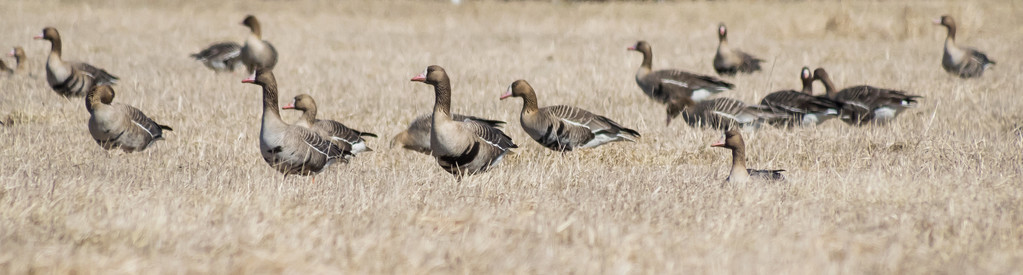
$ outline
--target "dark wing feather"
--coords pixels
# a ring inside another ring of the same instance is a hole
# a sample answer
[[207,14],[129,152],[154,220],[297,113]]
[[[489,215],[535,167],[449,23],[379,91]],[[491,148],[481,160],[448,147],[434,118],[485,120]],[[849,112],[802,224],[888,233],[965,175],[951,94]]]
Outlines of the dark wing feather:
[[198,60],[215,60],[224,61],[239,58],[241,49],[241,45],[233,42],[220,42],[212,45],[198,53],[192,54],[192,57]]
[[86,63],[80,62],[72,62],[71,65],[75,70],[81,71],[87,74],[93,78],[93,84],[97,86],[102,85],[111,85],[116,84],[119,78],[113,75],[102,69],[98,68]]
[[143,112],[136,108],[128,105],[120,104],[113,104],[122,110],[122,112],[128,116],[132,123],[146,131],[152,138],[157,139],[162,138],[162,131],[165,127],[170,131],[169,127],[160,125],[145,115]]
[[339,147],[336,143],[330,142],[330,140],[324,138],[314,132],[307,129],[295,126],[289,131],[298,135],[306,144],[319,153],[325,155],[329,159],[338,159],[347,164],[347,158],[354,155],[350,151],[351,146],[343,145],[346,148]]
[[467,120],[460,123],[463,127],[485,141],[490,145],[496,147],[502,151],[506,151],[512,148],[518,148],[516,144],[513,143],[512,139],[499,129],[492,127],[487,124],[471,120]]
[[752,178],[769,181],[781,181],[785,179],[781,172],[783,172],[786,170],[765,170],[747,169],[747,173],[748,172]]
[[356,143],[363,140],[359,132],[348,127],[339,122],[332,120],[318,120],[314,123],[313,127],[325,132],[333,138],[339,138],[350,144]]
[[741,56],[742,62],[739,68],[740,71],[747,72],[753,72],[761,70],[761,65],[759,64],[765,61],[765,60],[757,58],[745,52],[737,51],[737,53]]
[[[491,120],[477,117],[458,114],[453,114],[452,116],[454,121],[459,121],[472,120],[478,122],[483,123],[495,128],[501,128],[505,122],[497,120]],[[432,115],[426,115],[427,119],[432,118]],[[433,120],[428,120],[431,121]]]

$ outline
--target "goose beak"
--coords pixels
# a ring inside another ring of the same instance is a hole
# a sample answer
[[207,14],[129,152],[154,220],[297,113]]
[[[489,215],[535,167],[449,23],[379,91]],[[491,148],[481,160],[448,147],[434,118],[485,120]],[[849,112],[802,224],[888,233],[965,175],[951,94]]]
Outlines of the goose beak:
[[724,147],[725,145],[725,139],[723,136],[722,139],[712,144],[711,143],[711,147]]
[[503,100],[512,96],[512,92],[510,90],[504,93],[500,96],[500,100]]
[[255,81],[256,75],[254,71],[252,75],[251,75],[247,78],[242,80],[241,82],[244,83],[254,83]]
[[16,53],[13,49],[12,51],[8,53],[8,56],[14,57]]
[[282,109],[295,109],[295,107],[294,103],[290,103],[282,107]]
[[420,73],[411,79],[411,81],[416,82],[425,82],[426,79],[424,74]]
[[627,50],[631,51],[635,51],[636,49],[636,47],[634,46],[631,46],[627,47]]
[[933,24],[937,25],[941,25],[941,19],[935,19],[931,22],[933,22]]
[[37,35],[33,37],[33,39],[38,40],[44,39],[44,36],[42,35]]

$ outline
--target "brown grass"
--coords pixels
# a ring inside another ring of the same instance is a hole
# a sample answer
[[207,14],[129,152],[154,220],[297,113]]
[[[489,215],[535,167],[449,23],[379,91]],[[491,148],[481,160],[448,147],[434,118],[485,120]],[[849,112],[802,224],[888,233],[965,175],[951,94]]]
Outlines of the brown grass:
[[[1023,269],[1023,107],[1018,94],[1023,85],[1021,5],[1015,1],[930,1],[619,3],[474,2],[452,7],[448,2],[220,1],[14,1],[0,1],[0,48],[23,45],[32,63],[30,73],[0,80],[0,166],[0,273],[329,273],[707,273],[817,274],[826,273],[1017,273]],[[890,126],[856,128],[832,120],[817,128],[787,130],[768,128],[746,134],[751,166],[789,170],[785,183],[723,184],[729,157],[725,150],[708,148],[721,132],[663,124],[664,109],[642,95],[632,78],[641,56],[624,48],[643,38],[653,43],[655,68],[681,68],[710,75],[717,22],[727,22],[732,44],[770,60],[764,72],[731,78],[738,88],[723,95],[753,102],[772,91],[797,87],[799,67],[826,67],[838,85],[873,84],[926,96],[919,108],[911,110]],[[258,156],[259,88],[239,83],[243,73],[215,75],[187,56],[212,42],[243,39],[247,31],[238,24],[247,12],[258,15],[281,56],[277,71],[284,102],[299,93],[310,93],[321,105],[321,115],[382,136],[370,142],[376,150],[318,176],[314,185],[301,176],[284,180]],[[506,130],[521,147],[496,169],[457,183],[428,156],[386,147],[389,139],[416,115],[432,109],[432,90],[408,79],[430,64],[443,65],[453,77],[455,111],[509,121]],[[46,86],[43,65],[48,45],[30,39],[45,26],[57,26],[64,38],[66,59],[88,61],[121,77],[116,101],[137,106],[159,122],[175,127],[166,140],[142,153],[105,152],[90,139],[83,101],[61,99]],[[508,84],[520,78],[529,80],[537,90],[541,105],[571,104],[608,116],[643,133],[643,140],[561,155],[531,142],[518,125],[519,100],[497,101]],[[960,42],[986,51],[999,64],[980,79],[962,81],[939,68],[944,31],[928,21],[947,12],[961,24]]]

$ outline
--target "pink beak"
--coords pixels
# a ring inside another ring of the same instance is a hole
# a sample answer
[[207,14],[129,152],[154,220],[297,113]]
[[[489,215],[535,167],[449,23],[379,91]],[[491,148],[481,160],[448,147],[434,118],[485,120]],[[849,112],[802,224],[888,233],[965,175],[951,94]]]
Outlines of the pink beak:
[[503,100],[512,96],[512,92],[511,91],[507,91],[500,96],[500,100]]
[[411,81],[418,82],[425,82],[425,75],[421,73],[411,79]]
[[247,78],[242,80],[241,82],[244,83],[254,83],[256,76],[254,71],[252,75],[251,75]]
[[725,140],[723,137],[722,139],[712,144],[711,143],[711,147],[724,147],[725,145]]
[[16,52],[13,50],[7,54],[9,55],[7,56],[11,56],[11,57],[15,56]]
[[42,35],[36,35],[38,36],[34,36],[33,39],[40,40],[44,38],[44,36]]
[[941,19],[936,19],[932,21],[934,24],[939,25],[941,24]]
[[636,47],[634,46],[630,46],[626,49],[632,51],[636,50]]
[[282,109],[295,109],[294,103],[290,103],[282,107]]

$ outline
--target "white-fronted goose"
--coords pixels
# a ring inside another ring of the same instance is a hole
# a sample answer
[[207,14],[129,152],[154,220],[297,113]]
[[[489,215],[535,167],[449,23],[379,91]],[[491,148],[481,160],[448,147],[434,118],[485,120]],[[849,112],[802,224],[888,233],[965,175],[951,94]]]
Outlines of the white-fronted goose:
[[942,67],[948,72],[956,75],[962,78],[980,77],[988,67],[995,64],[994,60],[990,60],[984,53],[972,48],[960,47],[955,43],[956,28],[956,24],[953,18],[945,14],[941,18],[934,21],[935,24],[947,27],[947,36],[944,46],[944,52],[942,60]]
[[95,141],[103,148],[109,150],[115,148],[120,148],[126,152],[142,151],[156,141],[163,139],[163,130],[172,131],[171,127],[158,124],[138,109],[128,105],[112,102],[115,95],[114,90],[108,85],[100,85],[94,87],[87,93],[85,105],[91,116],[88,122],[88,129]]
[[432,154],[444,170],[454,175],[459,179],[463,176],[487,170],[491,166],[497,165],[504,155],[512,148],[518,148],[505,133],[484,123],[480,123],[472,120],[458,121],[453,120],[450,114],[451,86],[449,78],[442,67],[435,65],[431,65],[422,73],[412,78],[411,81],[420,82],[433,86],[435,93],[435,103],[431,136],[431,144]]
[[[778,115],[773,113],[770,109],[764,106],[756,105],[748,105],[736,99],[722,97],[709,100],[702,101],[698,103],[684,98],[681,113],[683,120],[693,127],[709,127],[717,129],[729,129],[737,126],[758,128],[762,122],[777,119]],[[676,112],[680,111],[668,110],[669,113]]]
[[599,146],[609,142],[626,140],[633,141],[641,136],[634,130],[623,127],[613,120],[576,107],[563,105],[550,106],[539,108],[534,90],[526,80],[517,80],[511,84],[505,93],[500,96],[501,100],[511,97],[523,97],[523,106],[520,117],[522,128],[533,139],[542,145],[552,150],[559,151],[570,151],[576,148],[587,148]]
[[732,163],[727,182],[742,183],[749,181],[750,179],[768,181],[777,181],[784,180],[784,176],[780,173],[786,170],[758,170],[746,168],[745,149],[745,145],[742,137],[738,130],[734,129],[725,131],[723,139],[711,145],[713,147],[720,147],[728,149],[732,151]]
[[276,81],[271,70],[260,70],[241,82],[246,83],[252,83],[262,87],[263,103],[263,112],[260,133],[260,151],[263,158],[270,166],[287,175],[291,174],[308,175],[320,172],[336,161],[347,163],[351,152],[340,147],[309,129],[285,123],[281,118],[278,106],[278,94]]
[[[400,146],[405,149],[427,154],[431,154],[431,137],[433,117],[433,113],[429,113],[418,116],[409,124],[408,128],[395,136],[391,141],[390,147]],[[491,120],[458,114],[452,114],[453,121],[464,121],[471,120],[477,123],[481,123],[494,128],[499,128],[506,122],[495,120]]]
[[703,101],[713,94],[719,93],[734,88],[733,84],[715,78],[710,76],[698,75],[679,70],[664,70],[652,71],[651,67],[652,61],[652,48],[646,41],[640,41],[635,45],[627,49],[643,53],[643,61],[636,74],[637,83],[646,95],[659,102],[668,105],[669,114],[666,123],[670,124],[673,117],[677,116],[678,112],[671,113],[671,110],[681,111],[684,97],[696,102]]
[[863,85],[846,88],[837,92],[827,72],[821,67],[814,70],[814,79],[819,80],[824,84],[828,97],[842,105],[839,117],[845,122],[852,125],[861,125],[869,123],[883,124],[893,121],[902,111],[917,106],[917,100],[923,96],[910,95],[902,91],[886,89]]
[[238,63],[241,61],[240,57],[242,46],[233,42],[222,42],[211,45],[207,48],[190,56],[200,61],[207,67],[217,72],[233,71]]
[[841,108],[840,104],[826,97],[818,96],[813,96],[812,86],[813,80],[812,74],[809,68],[803,67],[800,73],[800,78],[802,82],[802,91],[786,90],[774,92],[764,97],[760,104],[769,108],[783,117],[770,121],[773,124],[785,126],[810,126],[817,125],[825,121],[838,115]]
[[755,57],[742,51],[730,48],[727,39],[727,29],[723,22],[718,27],[719,45],[713,63],[715,71],[720,75],[734,75],[738,72],[745,73],[750,73],[761,70],[761,64],[764,60]]
[[250,73],[257,69],[263,69],[272,70],[278,61],[278,54],[275,48],[268,42],[262,39],[261,26],[258,20],[253,15],[249,15],[243,20],[242,24],[250,29],[250,35],[245,41],[244,45],[241,50],[241,60]]
[[62,49],[61,38],[57,30],[52,27],[46,27],[41,35],[34,38],[48,40],[51,44],[51,51],[46,63],[47,81],[54,91],[63,96],[68,97],[78,97],[83,96],[95,86],[102,85],[112,85],[116,83],[118,78],[103,70],[82,62],[66,62],[62,60],[61,51]]
[[314,99],[310,96],[306,94],[300,94],[294,98],[293,102],[282,107],[282,109],[295,109],[303,112],[302,116],[295,124],[315,131],[335,142],[345,144],[337,144],[342,148],[349,147],[353,155],[367,151],[373,151],[367,146],[363,137],[377,137],[375,133],[363,132],[352,129],[337,121],[316,119],[317,110],[317,106]]

